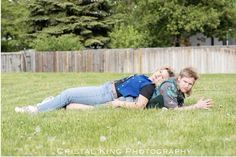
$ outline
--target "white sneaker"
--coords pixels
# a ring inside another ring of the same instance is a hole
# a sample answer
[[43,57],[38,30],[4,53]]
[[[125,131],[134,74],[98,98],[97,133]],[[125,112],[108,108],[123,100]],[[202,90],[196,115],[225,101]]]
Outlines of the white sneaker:
[[20,113],[37,113],[38,111],[37,107],[33,106],[25,106],[21,107],[15,107],[15,112]]

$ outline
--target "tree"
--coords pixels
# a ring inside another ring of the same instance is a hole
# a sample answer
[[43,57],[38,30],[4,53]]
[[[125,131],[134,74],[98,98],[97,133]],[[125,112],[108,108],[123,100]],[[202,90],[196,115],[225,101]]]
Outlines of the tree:
[[223,39],[225,35],[225,30],[227,30],[235,28],[235,18],[232,18],[235,12],[234,0],[223,1],[221,0],[208,1],[202,0],[197,1],[185,0],[181,0],[177,1],[166,1],[161,5],[160,9],[159,16],[164,15],[160,20],[166,21],[167,25],[166,26],[167,30],[170,34],[174,36],[173,45],[178,46],[188,39],[188,37],[199,32],[200,32],[210,37],[217,37]]
[[135,26],[140,32],[143,31],[146,36],[146,40],[149,44],[148,45],[149,47],[164,46],[170,46],[172,45],[177,46],[184,45],[188,44],[188,40],[189,36],[193,35],[200,32],[210,37],[217,37],[223,40],[228,31],[235,32],[236,24],[235,25],[236,17],[236,7],[235,0],[216,0],[212,1],[198,0],[199,1],[193,0],[141,0],[139,1],[132,1],[132,7],[128,16],[131,20],[129,18],[129,24]]
[[117,25],[110,34],[111,41],[109,45],[113,48],[134,48],[145,47],[146,42],[145,42],[144,38],[144,34],[143,34],[139,32],[131,25],[127,25],[121,24],[122,25]]
[[12,1],[8,0],[2,0],[2,7],[1,26],[1,50],[4,52],[21,50],[28,47],[26,32],[27,30],[27,26],[25,22],[26,19],[24,19],[28,16],[27,5],[27,4],[25,0],[16,0]]
[[108,1],[104,0],[62,0],[58,1],[50,0],[35,0],[30,6],[30,12],[29,21],[31,28],[29,32],[34,38],[41,34],[46,34],[58,37],[64,34],[69,34],[73,33],[78,37],[85,47],[95,48],[102,47],[106,47],[109,41],[108,32],[111,30],[113,23],[110,10],[111,9],[111,5]]
[[110,34],[111,41],[109,45],[112,48],[133,48],[146,47],[145,35],[143,31],[138,30],[136,25],[135,24],[136,19],[134,17],[132,13],[136,6],[137,0],[113,0],[113,17],[115,17],[116,23],[111,33]]

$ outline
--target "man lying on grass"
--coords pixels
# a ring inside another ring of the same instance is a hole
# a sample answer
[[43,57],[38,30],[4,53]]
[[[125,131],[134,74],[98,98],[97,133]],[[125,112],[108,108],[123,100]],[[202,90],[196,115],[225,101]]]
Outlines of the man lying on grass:
[[[184,68],[176,78],[173,77],[163,82],[158,86],[156,88],[151,98],[147,104],[143,103],[138,100],[132,99],[135,101],[131,102],[125,101],[121,101],[121,99],[117,99],[111,102],[112,106],[115,108],[119,107],[128,108],[142,108],[140,109],[147,108],[168,108],[166,109],[172,108],[180,110],[199,109],[208,109],[213,106],[212,105],[212,100],[210,99],[200,99],[196,104],[188,106],[184,106],[184,101],[185,95],[190,95],[192,90],[192,88],[195,82],[199,77],[196,71],[192,68],[188,67],[189,68]],[[80,109],[84,108],[82,106],[78,106],[78,104],[71,104],[67,106],[67,109]],[[125,99],[127,100],[129,97]]]
[[[16,107],[15,110],[16,112],[25,113],[23,112],[30,113],[42,112],[51,111],[63,108],[67,106],[67,109],[73,109],[71,108],[82,109],[90,109],[100,105],[106,103],[110,102],[120,97],[128,97],[137,98],[136,107],[143,108],[145,107],[149,100],[151,98],[156,86],[156,84],[160,84],[164,80],[175,75],[170,67],[162,67],[154,72],[150,77],[143,75],[135,75],[122,79],[114,81],[109,81],[99,86],[92,86],[72,88],[63,91],[58,95],[54,97],[50,97],[47,99],[36,105],[32,106],[31,105],[22,107]],[[68,105],[72,103],[77,103],[73,105]]]

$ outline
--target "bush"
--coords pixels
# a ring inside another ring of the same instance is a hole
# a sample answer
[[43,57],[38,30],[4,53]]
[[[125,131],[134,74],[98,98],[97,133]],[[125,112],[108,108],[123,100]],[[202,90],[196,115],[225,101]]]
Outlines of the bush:
[[28,48],[27,44],[23,42],[20,40],[1,40],[1,51],[4,52],[16,52],[21,50],[25,50],[23,49]]
[[35,49],[39,51],[68,51],[79,50],[83,47],[79,39],[79,38],[72,34],[63,35],[58,37],[46,35],[44,34],[45,35],[40,35],[33,41],[32,45],[33,49]]
[[125,26],[123,23],[122,25],[115,27],[111,33],[109,35],[111,39],[111,41],[109,45],[109,47],[114,48],[135,48],[146,47],[146,43],[144,39],[145,37],[145,35],[137,31],[134,27],[135,26]]

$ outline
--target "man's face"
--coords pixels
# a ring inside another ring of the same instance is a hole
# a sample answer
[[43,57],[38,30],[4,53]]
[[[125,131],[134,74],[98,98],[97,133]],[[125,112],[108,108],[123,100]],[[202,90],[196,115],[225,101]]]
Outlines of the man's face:
[[178,85],[181,92],[185,93],[189,92],[192,88],[194,84],[195,80],[194,78],[190,77],[181,77],[183,78],[179,77],[178,78]]

